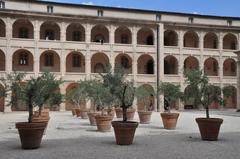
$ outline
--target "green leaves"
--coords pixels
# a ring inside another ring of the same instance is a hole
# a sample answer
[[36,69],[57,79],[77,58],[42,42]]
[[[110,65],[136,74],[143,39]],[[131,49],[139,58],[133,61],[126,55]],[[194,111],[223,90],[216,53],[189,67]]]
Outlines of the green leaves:
[[139,87],[136,90],[136,97],[137,97],[139,101],[143,102],[145,111],[147,111],[150,106],[151,102],[151,97],[155,96],[155,94],[154,90],[150,87],[146,85],[143,85]]

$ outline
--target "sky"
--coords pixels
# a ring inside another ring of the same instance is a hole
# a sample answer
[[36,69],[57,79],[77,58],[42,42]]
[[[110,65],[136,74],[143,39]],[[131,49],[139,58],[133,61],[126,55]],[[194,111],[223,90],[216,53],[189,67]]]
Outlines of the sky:
[[47,0],[45,1],[63,2],[70,3],[85,4],[90,5],[111,6],[116,7],[131,8],[144,9],[151,10],[168,11],[173,12],[192,13],[197,14],[210,15],[227,16],[240,17],[240,0]]

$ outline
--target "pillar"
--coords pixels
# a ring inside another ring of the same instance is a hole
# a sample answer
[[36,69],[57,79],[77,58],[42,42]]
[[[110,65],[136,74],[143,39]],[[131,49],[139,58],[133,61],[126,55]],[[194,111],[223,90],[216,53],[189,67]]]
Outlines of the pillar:
[[240,110],[240,51],[236,51],[238,52],[234,52],[236,53],[238,57],[237,64],[237,109]]

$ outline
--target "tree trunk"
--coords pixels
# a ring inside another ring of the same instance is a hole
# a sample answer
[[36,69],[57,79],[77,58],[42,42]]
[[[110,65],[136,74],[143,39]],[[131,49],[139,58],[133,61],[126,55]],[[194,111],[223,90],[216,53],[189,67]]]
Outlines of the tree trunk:
[[123,122],[127,122],[127,110],[125,106],[123,108],[122,106],[123,118]]
[[209,111],[209,107],[207,105],[206,107],[206,118],[210,118]]
[[33,111],[32,98],[33,97],[29,97],[29,101],[28,105],[29,109],[29,117],[28,122],[31,123],[32,123]]

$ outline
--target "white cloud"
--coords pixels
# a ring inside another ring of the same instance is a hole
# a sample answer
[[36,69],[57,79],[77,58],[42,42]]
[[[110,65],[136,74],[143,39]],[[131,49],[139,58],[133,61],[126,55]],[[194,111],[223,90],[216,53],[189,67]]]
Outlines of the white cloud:
[[94,5],[94,3],[92,2],[82,2],[82,4],[87,5]]

